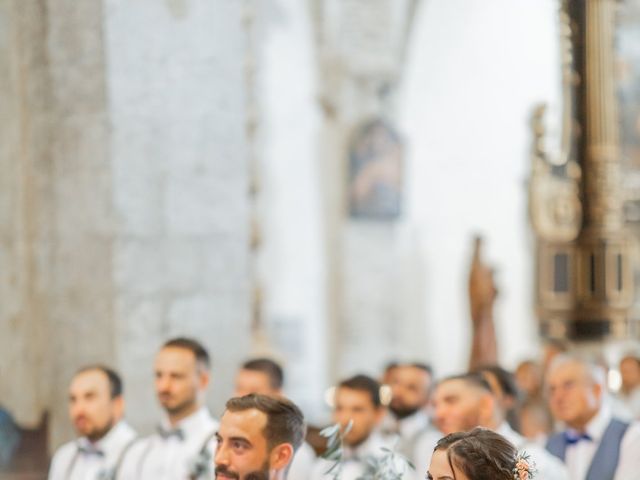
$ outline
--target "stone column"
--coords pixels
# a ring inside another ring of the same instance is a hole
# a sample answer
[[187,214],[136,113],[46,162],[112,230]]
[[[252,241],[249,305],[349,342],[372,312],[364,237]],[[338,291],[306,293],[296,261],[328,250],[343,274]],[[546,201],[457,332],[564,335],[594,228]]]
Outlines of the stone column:
[[159,1],[76,0],[7,1],[0,1],[0,169],[0,329],[10,334],[0,336],[0,348],[5,353],[0,368],[0,402],[10,407],[22,424],[34,425],[44,410],[51,412],[51,448],[74,436],[67,417],[67,387],[72,374],[81,366],[99,362],[115,367],[124,377],[128,419],[144,434],[157,422],[159,412],[153,390],[153,358],[161,343],[171,336],[183,335],[198,338],[211,350],[214,366],[214,383],[207,401],[217,416],[231,391],[235,368],[248,349],[249,325],[248,213],[244,94],[242,76],[244,46],[240,6],[235,0]]

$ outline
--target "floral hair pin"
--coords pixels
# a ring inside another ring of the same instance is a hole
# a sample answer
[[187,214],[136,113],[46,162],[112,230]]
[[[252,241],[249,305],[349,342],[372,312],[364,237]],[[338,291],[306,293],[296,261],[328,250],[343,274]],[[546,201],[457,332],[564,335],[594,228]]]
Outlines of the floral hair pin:
[[515,466],[513,470],[514,476],[513,475],[514,480],[528,480],[533,479],[537,471],[535,466],[535,462],[532,461],[530,455],[523,451],[517,453],[516,459]]

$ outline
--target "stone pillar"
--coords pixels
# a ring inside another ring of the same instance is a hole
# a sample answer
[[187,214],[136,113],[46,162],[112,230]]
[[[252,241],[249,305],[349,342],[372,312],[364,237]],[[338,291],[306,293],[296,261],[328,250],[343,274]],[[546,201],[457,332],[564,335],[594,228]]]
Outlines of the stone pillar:
[[0,349],[2,356],[0,363],[0,404],[9,408],[22,425],[33,427],[37,425],[45,408],[49,405],[48,398],[51,381],[46,368],[48,357],[48,315],[51,306],[50,299],[53,209],[51,177],[53,169],[50,151],[50,133],[51,103],[45,43],[46,31],[44,0],[25,2],[5,0],[0,2],[0,147],[0,333]]
[[51,412],[51,448],[73,436],[66,412],[68,382],[77,368],[96,361],[114,366],[124,377],[128,419],[145,434],[157,421],[159,412],[153,390],[153,358],[162,341],[180,334],[200,339],[213,355],[214,377],[209,403],[217,416],[230,392],[235,368],[248,349],[249,326],[248,211],[242,75],[243,42],[240,6],[235,0],[138,1],[134,3],[111,0],[43,0],[39,2],[0,2],[0,32],[1,63],[0,104],[9,106],[1,112],[0,183],[1,248],[0,327],[12,334],[0,338],[5,357],[1,371],[2,403],[7,403],[23,423],[35,423],[44,409]]

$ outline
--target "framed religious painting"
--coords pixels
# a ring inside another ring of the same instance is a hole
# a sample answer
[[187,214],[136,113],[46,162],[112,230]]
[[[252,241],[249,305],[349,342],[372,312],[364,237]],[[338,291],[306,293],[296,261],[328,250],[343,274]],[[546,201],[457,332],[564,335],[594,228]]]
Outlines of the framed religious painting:
[[349,144],[348,157],[349,172],[348,179],[348,191],[349,213],[352,218],[375,220],[393,220],[399,217],[401,210],[402,196],[403,144],[401,138],[393,128],[382,119],[374,119],[362,123],[354,131]]

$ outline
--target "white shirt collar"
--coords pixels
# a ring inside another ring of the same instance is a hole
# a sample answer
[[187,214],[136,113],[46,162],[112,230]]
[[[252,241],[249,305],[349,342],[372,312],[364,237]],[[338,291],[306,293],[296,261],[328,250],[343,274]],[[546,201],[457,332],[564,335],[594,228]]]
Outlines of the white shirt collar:
[[612,414],[610,408],[606,405],[602,405],[595,416],[591,420],[586,426],[585,431],[594,441],[599,442],[602,437],[612,418]]
[[167,430],[173,430],[180,429],[187,438],[192,434],[197,432],[204,428],[208,427],[214,421],[207,408],[204,406],[178,422],[175,426],[171,426],[168,417],[163,418],[161,422],[162,427]]
[[396,433],[404,438],[408,438],[425,429],[429,426],[429,416],[422,408],[414,413],[402,419],[398,419],[391,411],[388,411],[382,422],[380,429],[383,432],[388,433]]
[[96,442],[92,442],[86,437],[82,437],[78,438],[77,442],[80,447],[86,447],[100,451],[107,455],[111,452],[118,449],[126,438],[132,438],[135,434],[132,428],[123,420],[122,420],[117,423],[108,431],[106,435]]

